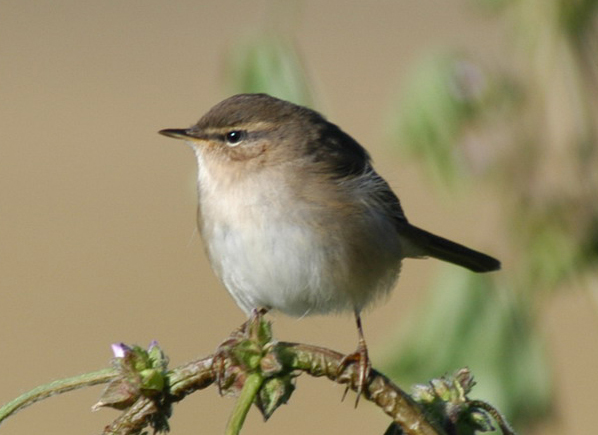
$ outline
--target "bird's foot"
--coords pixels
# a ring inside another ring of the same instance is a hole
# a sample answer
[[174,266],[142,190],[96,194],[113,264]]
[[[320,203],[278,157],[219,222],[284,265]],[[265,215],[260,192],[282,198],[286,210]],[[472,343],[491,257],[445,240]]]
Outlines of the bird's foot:
[[215,380],[220,396],[224,395],[229,386],[227,371],[227,361],[229,361],[232,354],[232,350],[239,344],[242,339],[241,336],[241,327],[232,333],[230,337],[220,344],[216,350],[212,359],[212,369],[215,374]]
[[[367,385],[369,376],[371,371],[371,364],[365,342],[360,342],[356,351],[345,356],[341,361],[336,375],[340,375],[351,365],[356,365],[357,377],[354,385],[357,395],[355,403],[355,408],[358,405],[360,398],[364,392]],[[349,384],[344,392],[342,400],[344,400],[347,394],[351,384]],[[354,380],[353,376],[350,381],[351,382],[355,381]]]
[[215,376],[219,394],[223,395],[228,388],[227,381],[227,360],[231,359],[234,348],[243,341],[248,339],[252,326],[260,322],[263,315],[269,312],[267,308],[253,309],[249,319],[231,333],[229,337],[219,345],[212,359],[212,368],[215,372]]

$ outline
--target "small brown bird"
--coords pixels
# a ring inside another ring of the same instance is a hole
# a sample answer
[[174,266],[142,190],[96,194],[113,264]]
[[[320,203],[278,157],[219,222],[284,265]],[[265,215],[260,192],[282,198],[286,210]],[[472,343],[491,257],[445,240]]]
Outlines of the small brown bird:
[[263,308],[277,310],[292,316],[348,311],[355,312],[359,336],[358,349],[346,361],[357,361],[360,368],[359,393],[365,385],[370,366],[359,314],[365,307],[388,293],[398,278],[402,259],[432,257],[459,265],[476,272],[489,272],[500,268],[499,260],[425,231],[409,223],[396,196],[385,181],[373,168],[368,152],[350,136],[315,111],[263,94],[240,94],[229,98],[216,105],[193,126],[187,129],[165,129],[160,134],[184,140],[194,149],[198,164],[199,226],[213,268],[237,304],[248,314]]

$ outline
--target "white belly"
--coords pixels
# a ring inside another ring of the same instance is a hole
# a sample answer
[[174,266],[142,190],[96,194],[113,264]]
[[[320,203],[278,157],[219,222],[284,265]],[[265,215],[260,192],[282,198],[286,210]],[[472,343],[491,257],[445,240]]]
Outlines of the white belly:
[[237,185],[230,189],[214,189],[200,176],[200,209],[202,217],[201,230],[213,267],[236,302],[247,313],[256,308],[267,307],[295,316],[349,310],[360,310],[367,304],[390,290],[399,272],[401,256],[399,242],[392,224],[373,215],[353,219],[348,226],[343,221],[347,216],[331,216],[326,225],[319,225],[318,214],[322,209],[309,204],[302,204],[285,192],[284,183],[274,183],[258,186]]
[[301,316],[310,312],[330,311],[332,305],[337,305],[343,301],[334,301],[334,289],[326,279],[325,269],[327,265],[317,258],[321,248],[309,232],[265,217],[263,222],[236,228],[225,223],[216,225],[208,246],[211,260],[226,287],[240,307],[248,313],[254,308],[267,307],[277,309],[291,315]]

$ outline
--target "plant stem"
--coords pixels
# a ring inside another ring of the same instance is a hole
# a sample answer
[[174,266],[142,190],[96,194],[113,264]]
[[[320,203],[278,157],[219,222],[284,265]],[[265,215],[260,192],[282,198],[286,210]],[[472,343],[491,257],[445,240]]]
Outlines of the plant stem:
[[258,373],[252,373],[246,379],[240,395],[233,410],[226,429],[225,435],[238,435],[242,427],[248,412],[255,399],[256,396],[262,385],[264,379],[262,374]]
[[47,384],[39,386],[25,393],[4,405],[0,409],[0,423],[11,415],[24,408],[36,402],[48,397],[84,387],[105,383],[111,381],[117,374],[116,370],[109,368],[93,372],[51,382]]

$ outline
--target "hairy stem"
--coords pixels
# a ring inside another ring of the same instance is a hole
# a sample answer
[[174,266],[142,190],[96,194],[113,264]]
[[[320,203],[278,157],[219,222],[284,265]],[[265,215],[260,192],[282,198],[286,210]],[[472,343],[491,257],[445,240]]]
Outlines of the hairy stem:
[[114,379],[118,374],[113,368],[108,368],[97,371],[51,382],[47,384],[39,386],[21,395],[0,408],[0,423],[7,418],[22,409],[36,402],[55,395],[81,388],[106,383]]

